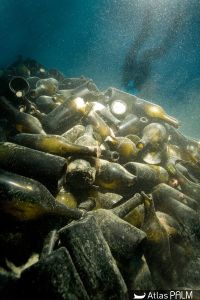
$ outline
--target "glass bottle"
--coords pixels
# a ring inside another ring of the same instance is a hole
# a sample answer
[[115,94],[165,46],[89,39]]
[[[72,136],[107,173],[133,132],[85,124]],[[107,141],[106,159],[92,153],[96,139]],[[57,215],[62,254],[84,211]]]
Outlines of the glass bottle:
[[66,159],[60,156],[52,155],[26,147],[18,145],[13,143],[7,142],[0,142],[0,167],[8,171],[13,172],[20,175],[31,178],[40,182],[48,188],[53,195],[59,190],[61,178],[65,175],[67,164]]
[[97,172],[95,181],[95,185],[97,185],[102,188],[106,190],[119,193],[119,194],[126,188],[134,186],[134,185],[136,181],[136,176],[135,176],[130,173],[122,166],[120,164],[106,161],[107,160],[98,159],[96,163],[97,167]]
[[184,176],[182,172],[176,168],[176,176],[178,180],[178,182],[181,187],[182,192],[194,199],[199,203],[200,203],[200,184],[193,182],[190,180],[185,176]]
[[78,97],[76,98],[72,97],[67,98],[62,104],[56,107],[56,108],[46,115],[43,121],[43,125],[47,132],[50,133],[62,134],[64,133],[76,124],[85,113],[86,107],[85,101],[82,98]]
[[105,143],[107,143],[110,147],[110,149],[118,152],[120,156],[120,161],[122,162],[126,162],[132,160],[133,160],[137,157],[138,151],[135,144],[128,138],[126,137],[112,137],[110,136],[105,139]]
[[103,119],[111,125],[114,125],[116,129],[120,122],[120,120],[118,120],[106,106],[99,102],[91,102],[92,106],[93,104],[92,111],[95,111],[99,113]]
[[75,144],[67,142],[66,139],[61,136],[57,135],[51,135],[31,134],[27,134],[23,133],[21,134],[17,134],[13,139],[14,142],[21,145],[37,150],[50,153],[51,154],[67,157],[76,155],[87,156],[97,156],[98,152],[98,148],[97,147],[89,146],[82,146]]
[[156,214],[154,204],[152,197],[146,195],[146,194],[142,193],[144,201],[144,222],[142,228],[147,236],[147,241],[144,250],[144,254],[151,273],[152,279],[156,287],[160,289],[173,289],[176,285],[176,274],[173,268],[172,260],[170,250],[169,239],[167,233],[165,229],[160,222]]
[[93,133],[93,129],[92,125],[87,125],[85,128],[85,132],[81,136],[76,139],[75,144],[78,145],[84,146],[84,145],[92,147],[99,147],[99,142],[94,138]]
[[153,188],[152,187],[160,183],[168,183],[169,177],[168,173],[163,167],[159,166],[150,165],[136,162],[129,162],[124,165],[124,166],[129,172],[137,177],[137,184],[139,189],[142,190],[149,191]]
[[15,127],[19,132],[33,133],[45,135],[45,131],[44,131],[40,122],[37,118],[29,114],[22,112],[21,112],[11,105],[7,99],[3,96],[1,97],[0,98],[0,108],[1,108],[5,118],[9,120]]
[[129,114],[120,124],[118,127],[118,131],[116,132],[116,136],[122,136],[132,134],[140,135],[140,134],[143,129],[148,123],[148,119],[145,117],[139,117],[133,114]]
[[93,184],[95,180],[96,174],[96,170],[95,168],[89,160],[81,159],[73,159],[68,165],[66,175],[66,184],[72,189],[80,190],[84,190],[90,188]]
[[32,98],[36,98],[42,95],[52,96],[53,95],[58,91],[58,81],[54,78],[48,78],[44,79],[41,79],[36,82],[36,89],[31,91],[30,95]]
[[[159,186],[153,189],[152,193],[156,209],[160,211],[168,214],[178,221],[181,226],[182,226],[183,230],[183,232],[190,235],[191,234],[197,234],[199,230],[199,218],[198,214],[195,209],[193,209],[186,204],[184,204],[184,200],[182,201],[179,199],[172,196],[164,197],[157,192]],[[193,203],[195,203],[195,200],[193,200]],[[187,199],[187,200],[189,204],[189,200]],[[164,184],[159,184],[162,185]]]
[[182,159],[182,152],[180,148],[180,147],[177,146],[169,143],[168,142],[165,146],[164,157],[164,161],[165,159],[164,165],[168,172],[172,175],[174,175],[176,172],[175,166],[177,161]]
[[137,114],[144,115],[148,118],[156,119],[168,123],[177,128],[178,128],[180,124],[179,123],[175,118],[168,115],[161,106],[158,105],[144,100],[139,98],[137,98],[137,100],[133,105],[133,111]]
[[64,133],[62,134],[62,138],[63,137],[69,142],[74,143],[79,137],[83,135],[85,131],[85,127],[83,125],[79,124],[78,124],[74,126],[68,130]]
[[152,123],[148,125],[143,129],[142,139],[137,143],[137,147],[138,149],[142,149],[148,145],[150,145],[156,147],[160,145],[166,141],[168,137],[167,134],[167,132],[165,128],[162,124],[158,123]]
[[113,131],[100,116],[98,113],[92,110],[92,106],[91,103],[88,103],[86,106],[86,110],[84,113],[85,119],[87,123],[92,125],[95,131],[101,136],[102,140],[103,140],[108,136],[114,137],[114,133]]
[[77,208],[77,201],[73,194],[71,192],[67,191],[62,187],[58,193],[55,198],[58,202],[63,204],[70,208]]
[[0,170],[0,181],[1,201],[0,205],[1,209],[1,213],[10,217],[18,221],[27,221],[37,219],[43,216],[48,215],[58,215],[65,216],[69,218],[79,219],[82,215],[80,211],[75,209],[71,209],[64,205],[56,201],[50,192],[40,183],[34,180],[12,173]]
[[192,208],[192,209],[196,209],[198,208],[198,204],[193,198],[174,188],[165,183],[161,183],[154,187],[153,191],[153,195],[155,200],[159,199],[161,201],[168,201],[169,198],[172,198],[185,205]]

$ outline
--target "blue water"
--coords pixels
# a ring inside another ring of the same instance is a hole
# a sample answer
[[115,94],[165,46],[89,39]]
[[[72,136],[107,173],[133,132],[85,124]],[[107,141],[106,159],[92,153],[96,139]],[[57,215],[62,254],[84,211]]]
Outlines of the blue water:
[[[191,136],[200,138],[200,24],[200,0],[194,0],[61,0],[57,1],[49,0],[14,0],[0,0],[0,33],[1,47],[0,66],[5,67],[14,61],[18,54],[36,59],[48,67],[55,67],[64,72],[66,76],[77,76],[84,75],[93,79],[100,89],[105,89],[110,86],[131,90],[140,96],[160,104],[171,114],[181,120],[183,132]],[[181,25],[171,46],[165,55],[151,63],[151,71],[143,86],[138,90],[131,86],[127,87],[122,86],[122,68],[125,57],[140,30],[147,7],[151,13],[151,33],[137,53],[140,58],[146,49],[156,48],[169,32],[173,32],[173,21],[175,16],[180,15]]]

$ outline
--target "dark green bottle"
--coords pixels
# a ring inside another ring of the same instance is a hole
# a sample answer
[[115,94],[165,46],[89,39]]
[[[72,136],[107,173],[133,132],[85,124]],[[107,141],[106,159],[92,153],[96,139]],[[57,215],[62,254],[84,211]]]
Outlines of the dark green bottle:
[[12,143],[6,142],[0,142],[0,167],[8,171],[16,173],[20,175],[34,179],[39,181],[47,187],[53,194],[57,192],[59,188],[61,179],[65,174],[67,166],[67,162],[65,158],[49,154]]
[[136,176],[133,175],[127,171],[124,167],[117,163],[109,162],[105,160],[99,159],[96,164],[97,166],[97,172],[96,177],[95,184],[104,189],[109,191],[116,192],[120,194],[124,189],[125,188],[130,188],[135,185],[136,180]]
[[31,134],[27,134],[23,133],[16,135],[13,139],[13,141],[18,144],[37,150],[61,156],[66,157],[77,155],[90,156],[97,156],[98,151],[97,147],[93,147],[81,146],[76,144],[68,143],[62,136],[56,135],[51,135]]
[[0,107],[5,118],[9,120],[10,123],[14,125],[17,131],[21,132],[30,133],[41,134],[45,135],[45,131],[44,131],[40,122],[37,118],[29,114],[22,112],[21,112],[11,105],[7,99],[3,96],[1,97],[0,98]]
[[27,221],[37,219],[42,217],[46,215],[55,215],[66,216],[66,218],[70,218],[75,219],[79,218],[83,215],[79,210],[71,209],[64,205],[56,201],[50,192],[40,183],[34,180],[28,178],[4,171],[5,170],[0,170],[0,191],[1,195],[0,206],[1,215],[5,215],[10,217],[18,221]]
[[169,179],[169,177],[168,173],[163,167],[139,163],[137,162],[129,162],[124,165],[124,166],[129,172],[137,177],[136,179],[138,187],[141,191],[142,189],[146,191],[153,189],[152,188],[152,187],[160,183],[167,183]]

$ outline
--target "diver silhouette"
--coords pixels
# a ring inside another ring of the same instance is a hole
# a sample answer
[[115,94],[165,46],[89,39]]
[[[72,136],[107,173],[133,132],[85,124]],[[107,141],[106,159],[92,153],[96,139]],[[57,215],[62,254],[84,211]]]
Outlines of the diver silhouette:
[[140,32],[136,37],[129,50],[125,58],[122,71],[122,83],[123,87],[127,88],[129,87],[137,90],[141,90],[146,81],[151,75],[152,62],[162,57],[167,54],[167,53],[173,45],[174,41],[175,41],[183,23],[183,14],[177,14],[170,25],[170,27],[167,31],[165,37],[160,45],[154,48],[145,50],[141,56],[140,53],[141,48],[144,43],[152,33],[152,20],[151,11],[147,10],[144,17]]

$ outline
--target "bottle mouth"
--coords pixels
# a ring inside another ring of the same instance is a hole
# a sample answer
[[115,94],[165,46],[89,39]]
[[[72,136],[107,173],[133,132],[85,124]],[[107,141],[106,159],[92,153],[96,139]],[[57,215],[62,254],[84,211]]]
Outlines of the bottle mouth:
[[137,149],[142,150],[143,150],[145,146],[145,142],[141,140],[136,144]]
[[149,119],[148,121],[148,118],[144,117],[140,117],[140,122],[145,124],[148,123]]
[[127,108],[127,103],[125,101],[118,99],[120,100],[115,100],[111,103],[110,107],[111,111],[114,115],[121,116],[122,116],[127,112],[128,106]]
[[23,77],[19,76],[15,76],[10,80],[9,85],[10,90],[19,98],[23,97],[24,96],[29,92],[30,88],[30,86],[27,80]]
[[173,117],[167,115],[165,118],[165,122],[166,121],[176,128],[179,128],[181,124],[178,120]]

